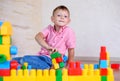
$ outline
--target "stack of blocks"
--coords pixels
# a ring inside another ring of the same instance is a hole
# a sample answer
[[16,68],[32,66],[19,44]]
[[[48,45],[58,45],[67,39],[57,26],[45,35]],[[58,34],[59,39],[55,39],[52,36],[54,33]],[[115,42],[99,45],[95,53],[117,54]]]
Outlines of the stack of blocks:
[[[19,68],[19,70],[17,66],[19,66],[18,65],[16,61],[10,61],[10,54],[11,54],[15,55],[17,51],[17,48],[10,45],[11,43],[11,39],[10,37],[12,33],[12,29],[10,23],[8,22],[0,22],[0,81],[49,81],[47,80],[52,81],[114,81],[114,78],[113,71],[110,67],[109,63],[110,61],[108,52],[106,52],[106,47],[104,46],[101,47],[99,63],[98,65],[90,64],[91,65],[85,64],[83,65],[79,62],[70,62],[69,65],[68,69],[60,69],[63,68],[65,66],[62,57],[62,55],[57,52],[51,54],[52,62],[54,66],[55,69],[47,69],[43,70],[39,69],[27,69],[28,65],[29,64],[25,63],[24,64],[23,68]],[[24,67],[25,65],[25,69]],[[94,68],[95,66],[95,70]]]
[[11,56],[9,55],[15,55],[17,52],[17,48],[15,46],[11,46],[11,39],[12,31],[12,27],[10,23],[6,21],[7,22],[1,22],[0,20],[0,76],[10,76],[10,62]]
[[55,69],[63,68],[65,65],[63,61],[62,56],[59,52],[54,52],[54,53],[50,55],[52,60],[52,63]]

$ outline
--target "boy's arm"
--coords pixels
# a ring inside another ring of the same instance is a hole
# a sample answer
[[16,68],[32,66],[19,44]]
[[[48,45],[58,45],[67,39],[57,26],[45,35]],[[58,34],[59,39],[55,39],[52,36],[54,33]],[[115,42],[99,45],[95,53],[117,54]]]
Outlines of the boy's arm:
[[67,68],[69,63],[69,62],[74,61],[74,48],[69,48],[68,51],[68,60],[66,66]]
[[56,51],[56,49],[51,47],[52,46],[49,46],[45,40],[44,35],[41,33],[43,32],[39,32],[35,37],[35,39],[38,43],[40,45],[46,49],[50,52],[52,52]]

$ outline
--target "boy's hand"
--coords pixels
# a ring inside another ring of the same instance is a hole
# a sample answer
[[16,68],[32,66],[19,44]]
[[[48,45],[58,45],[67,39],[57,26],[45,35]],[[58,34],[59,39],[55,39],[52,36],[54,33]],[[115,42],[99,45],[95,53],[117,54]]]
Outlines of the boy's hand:
[[49,54],[51,54],[58,51],[56,48],[49,47],[47,50],[51,53]]

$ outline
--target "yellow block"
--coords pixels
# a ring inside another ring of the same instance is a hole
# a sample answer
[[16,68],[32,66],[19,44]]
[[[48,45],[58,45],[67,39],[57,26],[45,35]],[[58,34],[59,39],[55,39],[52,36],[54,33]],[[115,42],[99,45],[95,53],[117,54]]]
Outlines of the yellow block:
[[68,81],[68,70],[67,69],[63,69],[62,71],[63,73],[62,77],[62,81]]
[[6,21],[7,22],[4,22],[0,29],[0,35],[12,35],[12,27],[10,22]]
[[2,36],[2,43],[5,45],[10,45],[11,41],[11,40],[9,35],[6,35]]
[[8,61],[9,59],[10,61],[10,45],[0,45],[0,54],[2,54],[6,56]]

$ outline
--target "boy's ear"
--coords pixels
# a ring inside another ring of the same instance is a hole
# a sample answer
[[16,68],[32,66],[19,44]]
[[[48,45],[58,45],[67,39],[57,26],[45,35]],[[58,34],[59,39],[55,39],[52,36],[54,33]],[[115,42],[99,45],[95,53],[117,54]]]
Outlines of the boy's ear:
[[54,22],[54,19],[52,15],[51,17],[51,21]]

